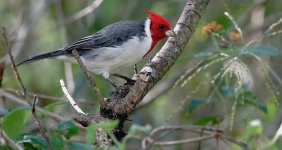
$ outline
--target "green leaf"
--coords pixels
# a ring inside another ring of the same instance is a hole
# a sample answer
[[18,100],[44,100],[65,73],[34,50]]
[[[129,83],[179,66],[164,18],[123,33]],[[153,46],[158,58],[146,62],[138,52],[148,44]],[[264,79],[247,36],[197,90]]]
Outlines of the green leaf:
[[[46,141],[42,136],[26,135],[24,135],[23,139],[24,143],[30,143],[31,145],[27,144],[25,145],[31,147],[31,146],[36,148],[39,149],[37,148],[43,149],[47,149],[45,150],[49,149],[49,146]],[[64,148],[64,143],[65,143],[62,137],[60,136],[62,135],[54,134],[53,135],[49,136],[51,135],[48,136],[50,141],[52,145],[55,149],[60,149]]]
[[58,106],[63,105],[69,103],[66,101],[61,101],[59,102],[55,102],[48,105],[43,108],[47,111],[52,111]]
[[8,115],[4,116],[2,123],[2,127],[3,129],[10,138],[14,140],[18,140],[20,138],[20,134],[24,131],[25,125],[27,121],[30,114],[30,110],[29,109],[25,107],[26,108],[22,108],[16,109],[6,114]]
[[262,55],[275,56],[279,56],[280,54],[279,48],[278,50],[276,47],[275,47],[267,45],[261,45],[255,46],[254,45],[247,47],[245,50],[241,51],[242,54],[251,53],[258,55]]
[[65,121],[60,123],[57,128],[57,130],[62,131],[68,130],[66,131],[68,132],[64,135],[66,139],[70,139],[71,137],[75,135],[79,132],[79,128],[76,126],[75,125],[73,122],[69,120],[70,121]]
[[62,131],[70,128],[74,126],[75,126],[73,122],[70,120],[66,121],[64,121],[60,123],[57,127],[58,130],[62,130]]
[[87,127],[86,130],[86,142],[89,144],[93,143],[94,140],[96,136],[96,131],[97,127],[95,125],[91,125]]
[[85,144],[76,142],[71,142],[69,143],[68,144],[68,149],[71,150],[94,150],[94,146],[89,144]]
[[0,145],[0,150],[14,150],[12,148],[7,145]]
[[238,101],[242,104],[247,104],[252,105],[256,107],[260,110],[264,112],[265,113],[269,112],[268,111],[266,104],[257,100],[257,98],[252,92],[248,91],[244,91],[240,93],[239,92],[238,99],[241,101]]
[[64,142],[63,138],[59,135],[53,134],[55,135],[52,135],[49,137],[50,141],[55,149],[62,149],[64,146]]
[[275,147],[278,149],[281,149],[282,145],[282,136],[279,136],[279,137],[275,143]]
[[97,126],[99,127],[106,131],[106,132],[111,133],[113,129],[117,126],[118,122],[117,120],[106,120],[102,122]]
[[139,125],[137,124],[133,124],[130,128],[128,134],[129,135],[134,135],[132,134],[137,135],[141,133],[145,134],[149,134],[152,129],[152,127],[148,124],[144,126]]
[[29,135],[25,135],[24,138],[24,140],[29,140],[32,145],[36,147],[34,144],[37,144],[41,147],[39,148],[47,149],[48,147],[48,145],[44,138],[40,136]]
[[216,121],[218,120],[217,117],[213,116],[210,117],[204,117],[200,119],[195,122],[196,125],[205,125],[209,123],[211,123],[213,125],[218,122]]
[[38,150],[38,148],[34,147],[31,143],[27,142],[23,142],[24,149],[27,150]]
[[205,104],[206,103],[207,103],[205,100],[193,99],[189,102],[188,107],[189,114],[190,113],[192,113],[195,109],[201,105]]
[[264,113],[268,113],[268,110],[266,104],[262,102],[256,101],[252,101],[247,99],[245,100],[247,104],[250,104],[256,107],[260,110],[264,112]]

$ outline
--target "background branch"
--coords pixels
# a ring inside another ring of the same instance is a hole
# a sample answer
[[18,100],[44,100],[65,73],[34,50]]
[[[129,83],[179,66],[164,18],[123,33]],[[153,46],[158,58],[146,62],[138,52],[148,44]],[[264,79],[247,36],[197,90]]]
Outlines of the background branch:
[[[27,19],[25,20],[24,21],[20,27],[17,27],[20,29],[17,31],[17,35],[14,44],[11,49],[13,50],[13,57],[17,58],[18,55],[22,53],[21,52],[23,49],[24,45],[25,45],[29,35],[30,35],[31,31],[36,23],[37,23],[45,9],[45,8],[47,5],[47,0],[33,0],[34,3],[32,3],[33,5],[28,9],[32,10],[30,14],[27,14]],[[4,56],[6,57],[1,58],[0,62],[4,61],[6,64],[7,65],[11,63],[11,61],[8,55]]]
[[[234,140],[224,135],[223,131],[216,128],[210,127],[203,127],[188,125],[169,125],[171,126],[160,127],[156,128],[146,137],[142,140],[142,149],[144,150],[148,149],[152,146],[155,145],[160,146],[164,146],[180,144],[187,143],[191,143],[204,141],[210,139],[225,140],[239,146],[244,149],[248,149],[248,145],[244,143],[239,141]],[[190,132],[199,134],[198,137],[194,137],[186,139],[177,140],[165,141],[161,141],[165,136],[171,133],[177,131]]]
[[6,34],[6,30],[3,26],[2,28],[3,32],[3,38],[4,38],[7,50],[12,64],[13,70],[19,83],[22,90],[22,94],[21,92],[20,94],[27,102],[31,108],[31,111],[37,125],[38,129],[39,129],[41,134],[46,141],[48,145],[50,150],[54,150],[54,148],[49,139],[47,135],[47,133],[45,129],[41,123],[38,117],[37,116],[35,109],[35,102],[36,98],[35,96],[32,103],[29,99],[29,98],[26,93],[26,89],[23,84],[15,63],[14,60],[9,44]]
[[19,150],[24,150],[19,144],[15,142],[11,139],[10,140],[10,136],[9,138],[6,133],[1,129],[0,130],[0,137],[1,137],[6,141],[4,142],[8,142],[6,143],[14,149]]
[[103,1],[104,0],[94,0],[91,4],[86,7],[72,16],[68,19],[66,21],[67,24],[77,20],[83,17],[84,17],[89,14],[93,12],[93,10],[94,12],[96,8],[98,8]]

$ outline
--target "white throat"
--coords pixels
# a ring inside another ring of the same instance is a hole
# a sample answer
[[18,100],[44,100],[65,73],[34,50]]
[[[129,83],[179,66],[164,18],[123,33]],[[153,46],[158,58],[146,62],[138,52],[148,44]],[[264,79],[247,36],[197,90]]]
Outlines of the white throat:
[[150,32],[151,21],[148,17],[145,21],[145,26],[144,24],[145,30],[145,32],[147,37],[151,38],[151,30]]

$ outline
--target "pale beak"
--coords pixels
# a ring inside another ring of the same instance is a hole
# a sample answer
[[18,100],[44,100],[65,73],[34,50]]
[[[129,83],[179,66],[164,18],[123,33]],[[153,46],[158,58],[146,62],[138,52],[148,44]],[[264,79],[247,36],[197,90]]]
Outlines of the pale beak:
[[176,37],[177,36],[175,32],[172,30],[167,30],[165,33],[166,36],[171,37]]

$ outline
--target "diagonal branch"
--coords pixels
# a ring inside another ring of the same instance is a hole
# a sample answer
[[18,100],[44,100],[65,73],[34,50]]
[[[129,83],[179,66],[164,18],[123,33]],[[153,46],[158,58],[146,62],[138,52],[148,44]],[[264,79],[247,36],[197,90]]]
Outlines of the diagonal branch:
[[195,29],[197,24],[201,17],[207,5],[210,0],[188,0],[188,1],[174,29],[177,35],[177,38],[169,38],[168,40],[162,48],[150,62],[146,64],[144,68],[139,72],[136,83],[133,86],[125,85],[122,87],[129,91],[128,93],[124,98],[124,91],[113,93],[112,94],[108,102],[108,106],[116,113],[119,114],[128,113],[132,111],[139,102],[141,102],[146,93],[159,81],[174,63],[179,56],[191,37]]
[[106,107],[106,103],[103,97],[102,96],[101,91],[100,93],[99,87],[98,89],[94,80],[91,76],[86,68],[86,67],[80,57],[77,51],[78,50],[73,49],[75,50],[72,50],[72,53],[74,57],[80,66],[84,73],[87,78],[87,79],[91,85],[91,87],[94,91],[95,93],[98,98],[99,102],[101,106],[99,107],[104,108]]

